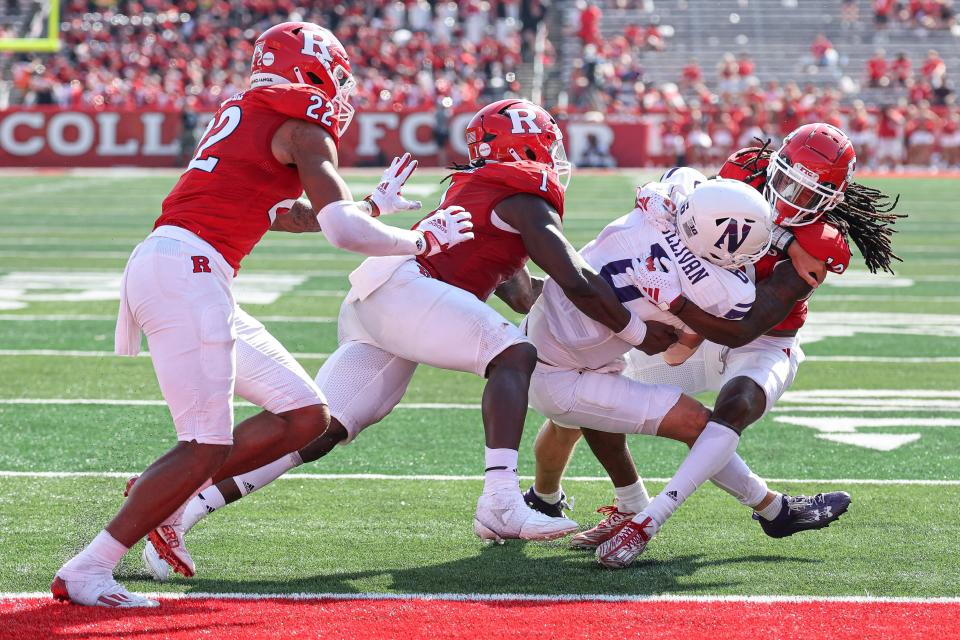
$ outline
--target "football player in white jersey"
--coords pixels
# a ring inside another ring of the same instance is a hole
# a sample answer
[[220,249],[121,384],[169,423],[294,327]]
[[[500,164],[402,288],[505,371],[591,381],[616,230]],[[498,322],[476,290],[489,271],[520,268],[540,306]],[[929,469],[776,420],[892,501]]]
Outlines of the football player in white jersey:
[[[540,356],[529,390],[531,405],[561,427],[581,428],[589,444],[591,431],[657,435],[681,441],[691,446],[690,452],[664,490],[619,531],[619,535],[598,546],[587,531],[574,538],[574,546],[597,549],[598,562],[611,567],[627,567],[644,549],[647,543],[682,502],[733,457],[740,437],[733,428],[711,419],[710,411],[676,386],[643,383],[623,376],[624,357],[633,347],[615,336],[610,330],[578,312],[549,278],[523,325]],[[580,252],[583,258],[611,284],[625,306],[644,319],[673,324],[683,337],[663,355],[668,361],[681,362],[699,345],[699,338],[663,305],[659,289],[648,284],[656,281],[656,273],[678,272],[684,295],[710,314],[731,319],[743,318],[754,303],[755,287],[740,267],[760,259],[769,249],[773,224],[771,208],[757,191],[737,181],[710,180],[690,168],[673,173],[667,182],[649,184],[638,190],[637,209],[610,224]],[[662,234],[644,213],[646,207],[677,207],[677,228]],[[638,286],[640,270],[645,271],[645,287]]]

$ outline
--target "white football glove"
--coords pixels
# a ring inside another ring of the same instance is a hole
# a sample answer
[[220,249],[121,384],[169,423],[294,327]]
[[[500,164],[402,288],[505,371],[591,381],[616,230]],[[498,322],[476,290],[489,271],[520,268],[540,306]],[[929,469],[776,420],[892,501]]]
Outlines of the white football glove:
[[424,250],[418,255],[431,256],[474,238],[472,216],[460,206],[451,206],[439,210],[422,220],[414,229],[424,234],[425,244]]
[[637,188],[636,210],[646,217],[661,233],[676,232],[677,205],[674,201],[674,185],[669,185],[654,182]]
[[411,201],[406,199],[400,194],[405,183],[417,166],[419,161],[411,160],[410,153],[406,153],[402,156],[395,157],[390,165],[384,172],[378,185],[371,194],[364,199],[371,204],[372,216],[388,215],[404,211],[411,211],[420,209],[422,205],[420,201]]
[[632,268],[627,268],[625,272],[632,285],[642,292],[645,297],[663,311],[669,311],[671,303],[682,295],[682,290],[679,277],[675,270],[670,270],[663,260],[657,260],[653,256],[649,256],[644,259],[632,259]]

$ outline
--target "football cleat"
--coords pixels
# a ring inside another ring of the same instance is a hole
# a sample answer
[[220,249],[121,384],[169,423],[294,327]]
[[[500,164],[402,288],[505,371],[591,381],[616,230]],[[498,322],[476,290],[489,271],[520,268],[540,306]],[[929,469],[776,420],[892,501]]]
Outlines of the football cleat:
[[564,517],[563,510],[573,510],[573,499],[567,500],[567,496],[561,493],[560,501],[553,503],[546,502],[535,493],[534,486],[531,486],[523,496],[525,503],[532,509],[550,517],[560,518]]
[[577,523],[567,518],[550,517],[528,507],[519,491],[513,491],[484,493],[479,497],[474,520],[474,531],[481,539],[501,542],[505,539],[550,540],[565,536],[577,529]]
[[573,536],[570,546],[575,549],[588,550],[593,550],[617,534],[637,514],[621,511],[614,505],[599,507],[597,511],[605,516],[596,526]]
[[777,517],[772,520],[767,520],[754,511],[752,518],[757,520],[766,535],[775,538],[783,538],[802,531],[820,529],[828,526],[846,512],[852,500],[850,494],[842,492],[819,493],[814,496],[781,496],[782,508]]
[[169,579],[171,571],[171,565],[166,562],[159,554],[153,544],[148,539],[141,554],[141,558],[145,569],[155,581],[164,582]]
[[[175,512],[156,528],[147,534],[148,545],[151,549],[145,548],[141,556],[146,570],[154,579],[162,582],[169,578],[169,570],[165,573],[155,564],[157,558],[164,562],[177,573],[189,578],[194,576],[196,569],[195,564],[185,545],[184,536],[185,532],[182,525],[182,518],[185,505],[178,508]],[[129,479],[123,495],[127,497],[139,476],[135,476]]]
[[599,545],[596,549],[596,557],[599,564],[609,568],[618,569],[627,567],[635,561],[643,552],[659,527],[652,518],[642,513],[626,523],[615,536]]
[[149,541],[152,545],[156,554],[176,572],[188,578],[193,577],[196,570],[194,562],[185,545],[182,529],[176,524],[162,524],[147,535]]
[[55,600],[87,606],[118,608],[146,608],[160,606],[158,602],[130,592],[116,581],[110,573],[92,576],[88,579],[74,579],[66,580],[57,574],[51,584],[51,592]]

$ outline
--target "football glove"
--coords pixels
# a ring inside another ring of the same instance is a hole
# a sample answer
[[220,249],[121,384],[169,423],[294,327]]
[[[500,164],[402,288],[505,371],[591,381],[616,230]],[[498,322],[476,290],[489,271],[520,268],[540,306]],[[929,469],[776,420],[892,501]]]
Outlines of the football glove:
[[404,198],[401,193],[404,184],[418,165],[418,161],[411,159],[410,153],[406,153],[402,156],[395,157],[390,165],[384,172],[378,185],[371,194],[364,198],[371,206],[373,217],[392,214],[404,211],[411,211],[420,209],[422,205],[420,201],[411,201]]
[[654,259],[650,256],[642,260],[635,258],[631,259],[632,267],[627,268],[625,272],[631,284],[639,290],[645,297],[663,311],[669,311],[671,303],[682,295],[682,290],[679,277],[675,270],[671,271],[663,261]]
[[645,217],[662,233],[676,232],[677,207],[674,198],[675,185],[668,185],[654,182],[637,188],[636,206],[635,210]]
[[474,238],[473,225],[470,213],[458,206],[451,206],[439,210],[424,219],[414,227],[415,231],[420,231],[424,236],[425,243],[424,250],[418,254],[424,256],[431,256]]

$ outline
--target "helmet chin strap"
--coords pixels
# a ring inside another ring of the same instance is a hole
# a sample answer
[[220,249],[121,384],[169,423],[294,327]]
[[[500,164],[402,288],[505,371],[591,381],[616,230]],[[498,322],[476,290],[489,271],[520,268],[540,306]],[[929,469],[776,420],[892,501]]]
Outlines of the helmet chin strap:
[[307,84],[306,83],[299,68],[300,67],[295,66],[293,69],[294,73],[297,78],[299,83],[303,84]]
[[511,149],[510,147],[509,152],[514,159],[518,162],[522,161],[522,159],[518,153],[512,148]]

